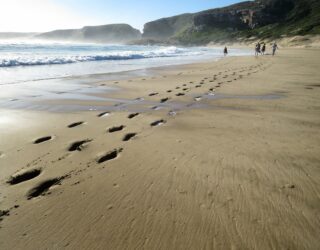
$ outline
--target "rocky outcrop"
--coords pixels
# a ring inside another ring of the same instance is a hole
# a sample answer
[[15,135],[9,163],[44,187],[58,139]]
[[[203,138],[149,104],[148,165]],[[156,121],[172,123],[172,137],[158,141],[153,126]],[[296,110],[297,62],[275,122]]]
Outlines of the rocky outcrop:
[[36,38],[42,39],[53,40],[60,41],[58,40],[69,41],[89,42],[110,43],[124,43],[141,38],[141,34],[139,30],[135,29],[127,24],[109,24],[111,25],[93,26],[87,26],[80,29],[58,30],[37,35]]
[[202,29],[212,27],[226,29],[224,28],[241,29],[245,29],[250,26],[253,22],[252,18],[254,14],[258,9],[257,3],[253,2],[243,2],[243,3],[232,5],[228,7],[209,10],[201,12],[194,14],[193,23],[194,28]]

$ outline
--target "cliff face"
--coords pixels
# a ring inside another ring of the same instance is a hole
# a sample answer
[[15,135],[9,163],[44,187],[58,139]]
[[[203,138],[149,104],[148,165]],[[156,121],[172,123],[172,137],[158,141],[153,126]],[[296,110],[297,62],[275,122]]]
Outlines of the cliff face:
[[147,23],[144,28],[144,32],[143,36],[145,39],[152,38],[165,40],[170,42],[174,42],[186,44],[201,44],[213,41],[223,41],[242,38],[253,36],[260,37],[274,37],[286,35],[298,35],[303,34],[308,30],[313,32],[320,33],[319,28],[320,13],[319,5],[320,1],[316,0],[256,0],[243,2],[226,7],[204,11],[192,14],[186,14],[169,18],[165,18]]
[[132,40],[141,39],[141,34],[139,30],[133,28],[129,25],[125,24],[110,24],[112,25],[92,26],[88,26],[81,29],[59,30],[54,31],[40,34],[36,36],[36,38],[52,40],[74,41],[89,42],[115,43],[124,43]]
[[208,27],[231,28],[237,30],[242,30],[251,28],[261,27],[270,24],[282,21],[286,16],[294,7],[294,0],[259,0],[252,2],[244,2],[237,4],[232,5],[224,8],[214,9],[194,14],[194,26],[199,27],[199,26]]
[[167,18],[163,18],[155,21],[150,22],[145,24],[144,29],[143,36],[144,38],[165,39],[169,38],[183,32],[193,29],[198,31],[203,30],[209,27],[229,28],[236,29],[244,29],[250,26],[254,25],[253,21],[255,13],[261,9],[258,3],[249,1],[233,5],[224,8],[214,9],[192,14],[185,14]]

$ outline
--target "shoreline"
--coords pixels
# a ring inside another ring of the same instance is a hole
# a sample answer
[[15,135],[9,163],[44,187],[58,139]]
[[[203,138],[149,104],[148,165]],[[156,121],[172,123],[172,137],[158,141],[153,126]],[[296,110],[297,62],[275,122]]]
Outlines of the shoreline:
[[[19,88],[20,84],[36,85],[23,91],[27,90],[30,92],[29,96],[24,92],[22,96],[17,96],[17,92],[10,96],[3,92],[1,98],[6,100],[2,105],[0,102],[0,109],[23,109],[26,107],[32,110],[35,106],[33,102],[40,103],[53,102],[56,100],[60,100],[63,102],[70,100],[78,101],[80,103],[88,98],[102,99],[98,96],[104,93],[108,94],[108,90],[112,92],[121,90],[117,85],[118,81],[130,81],[137,80],[140,78],[154,79],[156,77],[161,77],[162,72],[167,72],[179,70],[183,70],[191,65],[197,65],[197,66],[208,63],[212,64],[224,59],[222,56],[221,58],[207,59],[200,61],[170,65],[157,66],[143,69],[130,70],[118,72],[103,73],[95,74],[89,74],[74,76],[59,77],[47,79],[41,79],[17,83],[1,84],[4,86],[13,87],[13,85]],[[42,84],[40,88],[44,89],[43,93],[37,94],[30,94],[37,89],[37,84]],[[50,107],[46,109],[40,105],[36,110],[41,110],[48,111]],[[87,111],[84,109],[77,110],[71,108],[66,112],[75,111]],[[75,84],[74,88],[68,90],[68,84]],[[54,89],[57,83],[62,86],[58,90]],[[63,112],[62,108],[58,108],[58,112]],[[33,98],[28,101],[26,97],[30,97]],[[99,101],[111,101],[107,99]],[[239,57],[237,56],[229,56],[229,58],[234,57]],[[105,90],[107,84],[109,89]],[[70,92],[70,96],[65,96]],[[18,100],[20,104],[16,104]],[[62,93],[64,97],[62,98]]]
[[[318,69],[320,50],[296,49],[283,49],[274,57],[229,57],[222,60],[156,69],[157,74],[136,78],[106,81],[91,86],[105,88],[116,86],[122,91],[94,94],[102,99],[101,110],[60,112],[0,109],[0,178],[0,209],[8,214],[0,217],[0,248],[9,249],[63,248],[70,249],[152,249],[156,248],[167,249],[317,249],[320,245],[318,238],[320,232],[319,207],[319,187],[320,173],[318,169],[320,139],[318,131],[320,126],[319,109],[320,73]],[[58,99],[51,104],[95,106],[100,102],[94,100],[69,101]],[[113,101],[106,102],[107,98],[136,101],[129,107]],[[22,181],[18,185],[7,183],[10,177],[22,176]]]
[[[222,48],[196,47],[187,48],[183,47],[155,47],[141,46],[138,48],[125,47],[121,49],[114,49],[114,52],[105,52],[106,54],[111,53],[106,59],[100,58],[95,53],[102,53],[103,49],[96,51],[94,46],[88,46],[88,55],[84,54],[80,49],[79,53],[84,60],[88,58],[88,61],[76,61],[76,56],[73,60],[67,61],[68,55],[63,56],[57,52],[51,56],[49,61],[45,60],[45,54],[34,58],[28,54],[19,59],[15,58],[19,55],[19,50],[13,51],[11,57],[14,59],[4,59],[0,67],[0,74],[2,77],[0,88],[3,85],[17,84],[38,81],[66,79],[74,77],[81,79],[89,76],[98,78],[103,76],[104,80],[124,73],[130,75],[127,77],[134,77],[130,74],[138,72],[139,75],[143,75],[143,71],[146,70],[163,66],[169,66],[195,63],[214,59],[218,59],[222,57]],[[238,56],[252,54],[243,49],[235,49],[234,54]],[[132,54],[132,58],[128,57],[121,57],[124,48],[128,49],[127,53]],[[17,65],[9,65],[10,61],[17,61]],[[112,53],[121,53],[118,56],[112,57]],[[91,57],[96,57],[96,60],[89,60]],[[72,51],[72,44],[68,48]],[[59,52],[59,46],[55,49]],[[38,59],[40,65],[36,64]],[[55,61],[62,61],[61,64]],[[142,55],[140,59],[138,55]],[[110,48],[107,45],[106,49]]]

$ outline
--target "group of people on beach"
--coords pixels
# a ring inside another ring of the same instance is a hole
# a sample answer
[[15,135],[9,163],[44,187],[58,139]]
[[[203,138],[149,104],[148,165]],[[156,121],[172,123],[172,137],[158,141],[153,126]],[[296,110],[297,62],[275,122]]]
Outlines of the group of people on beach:
[[[266,51],[266,43],[262,42],[263,43],[258,42],[255,46],[255,56],[256,56],[260,55],[258,54],[265,55]],[[276,51],[278,48],[278,46],[276,42],[275,42],[271,45],[272,49],[272,55],[274,56],[276,52]],[[223,49],[224,56],[227,56],[228,54],[228,49],[225,45],[224,51]]]
[[[266,51],[266,43],[262,42],[263,43],[258,42],[255,47],[255,56],[258,56],[259,54],[264,55]],[[275,42],[271,45],[272,49],[272,53],[273,57],[275,55],[276,51],[278,48],[278,46],[276,42]]]

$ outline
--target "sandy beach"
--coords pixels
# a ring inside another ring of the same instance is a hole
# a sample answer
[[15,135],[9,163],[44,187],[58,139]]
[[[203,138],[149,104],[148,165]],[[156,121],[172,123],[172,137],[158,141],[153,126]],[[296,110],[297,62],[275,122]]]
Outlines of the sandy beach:
[[[209,62],[153,69],[150,75],[93,83],[91,87],[100,89],[111,87],[117,91],[98,91],[89,95],[96,97],[92,100],[40,100],[35,106],[60,104],[64,108],[73,105],[74,109],[53,111],[33,109],[31,104],[25,109],[0,108],[0,220],[0,249],[228,249],[320,249],[320,98],[319,49],[280,49],[276,56],[250,57],[228,57],[216,62]],[[86,107],[87,111],[76,108]]]

